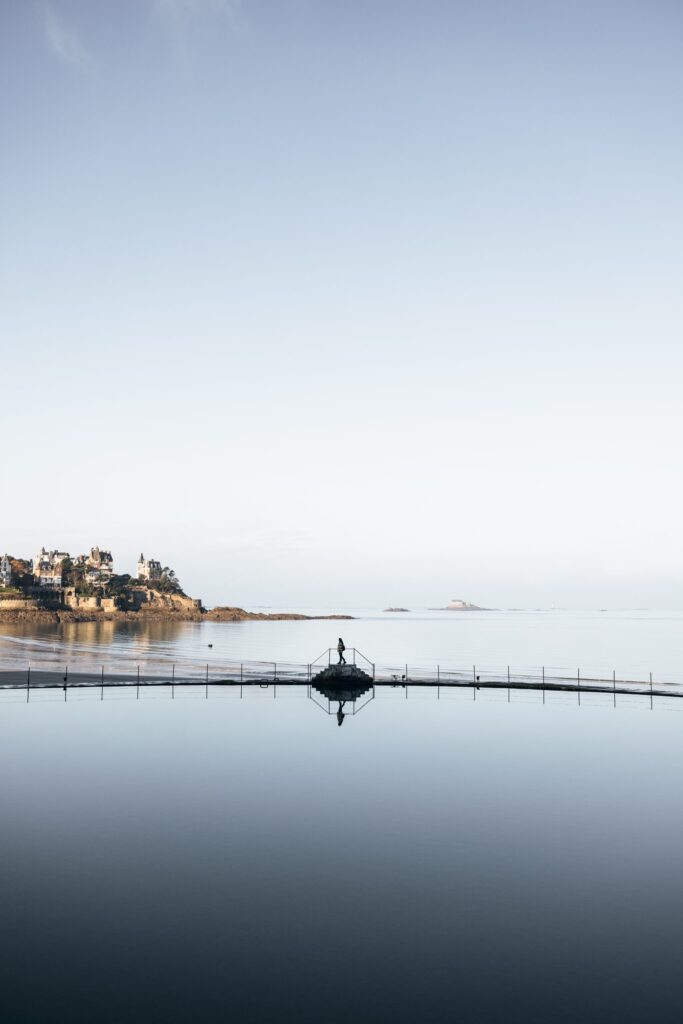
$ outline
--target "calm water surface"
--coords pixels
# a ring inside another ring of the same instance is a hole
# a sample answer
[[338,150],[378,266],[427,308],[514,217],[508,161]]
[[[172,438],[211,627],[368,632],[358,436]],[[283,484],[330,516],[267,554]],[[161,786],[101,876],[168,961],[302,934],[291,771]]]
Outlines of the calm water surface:
[[[340,632],[348,647],[357,647],[379,666],[403,673],[407,663],[411,674],[440,667],[469,668],[475,663],[483,672],[503,672],[509,664],[513,672],[540,671],[541,666],[574,674],[578,666],[584,673],[646,679],[651,671],[659,682],[683,682],[682,648],[683,612],[540,611],[536,612],[426,612],[390,615],[351,609],[356,620],[348,622],[311,621],[295,622],[192,623],[94,623],[51,625],[0,625],[0,669],[70,663],[73,668],[128,665],[132,670],[138,663],[147,669],[174,664],[187,670],[219,672],[224,664],[254,661],[306,664],[335,643]],[[309,614],[324,614],[330,610],[310,609]]]
[[113,691],[101,701],[90,691],[24,703],[9,693],[0,698],[0,886],[2,897],[0,1019],[10,1022],[188,1022],[193,1021],[406,1022],[679,1022],[683,999],[681,906],[683,715],[675,710],[539,704],[537,694],[513,703],[405,698],[392,689],[338,727],[336,719],[303,698],[256,690],[246,699],[178,699]]

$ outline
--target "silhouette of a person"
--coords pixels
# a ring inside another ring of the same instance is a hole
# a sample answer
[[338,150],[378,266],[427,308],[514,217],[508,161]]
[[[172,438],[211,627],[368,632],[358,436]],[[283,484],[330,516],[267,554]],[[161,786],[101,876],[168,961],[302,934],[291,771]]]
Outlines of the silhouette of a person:
[[337,650],[339,655],[339,659],[338,664],[346,664],[346,661],[344,657],[345,646],[342,638],[341,637],[338,639]]
[[346,702],[345,700],[343,701],[339,701],[339,706],[338,710],[336,714],[338,726],[341,726],[345,717],[343,710],[342,710]]

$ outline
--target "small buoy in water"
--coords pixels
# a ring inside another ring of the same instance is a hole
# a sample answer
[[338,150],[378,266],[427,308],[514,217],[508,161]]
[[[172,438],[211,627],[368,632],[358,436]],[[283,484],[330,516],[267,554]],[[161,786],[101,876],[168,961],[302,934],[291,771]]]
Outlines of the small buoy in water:
[[209,643],[211,644],[208,644],[208,647],[211,648],[213,647],[213,644]]

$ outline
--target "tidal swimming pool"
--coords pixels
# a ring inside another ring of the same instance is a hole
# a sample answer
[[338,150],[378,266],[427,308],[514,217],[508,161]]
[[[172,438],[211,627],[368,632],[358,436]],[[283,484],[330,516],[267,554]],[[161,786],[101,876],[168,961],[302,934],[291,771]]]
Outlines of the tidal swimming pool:
[[2,892],[2,1019],[12,1022],[358,1021],[679,1021],[682,995],[680,909],[683,824],[680,808],[683,715],[671,707],[540,705],[534,694],[511,702],[388,698],[374,701],[342,724],[307,700],[258,694],[251,699],[140,699],[114,691],[104,699],[0,701],[0,885]]

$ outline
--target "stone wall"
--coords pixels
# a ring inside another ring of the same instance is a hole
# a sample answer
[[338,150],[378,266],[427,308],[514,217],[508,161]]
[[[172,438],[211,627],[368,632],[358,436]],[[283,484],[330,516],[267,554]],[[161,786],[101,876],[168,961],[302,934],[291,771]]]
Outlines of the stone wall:
[[0,611],[36,610],[41,607],[40,603],[34,599],[11,598],[0,600]]
[[54,621],[96,621],[104,615],[125,618],[137,612],[152,617],[162,618],[166,616],[192,621],[201,619],[203,611],[201,600],[174,594],[164,594],[141,587],[132,590],[127,605],[117,597],[86,596],[77,594],[73,586],[59,591],[36,592],[35,596],[30,592],[24,597],[14,597],[0,600],[0,618],[7,611],[7,618],[32,616],[43,617],[52,615]]
[[64,603],[65,607],[75,610],[100,610],[104,612],[114,612],[117,608],[117,603],[115,598],[109,598],[97,596],[90,596],[78,595],[73,588],[67,588],[64,592]]

